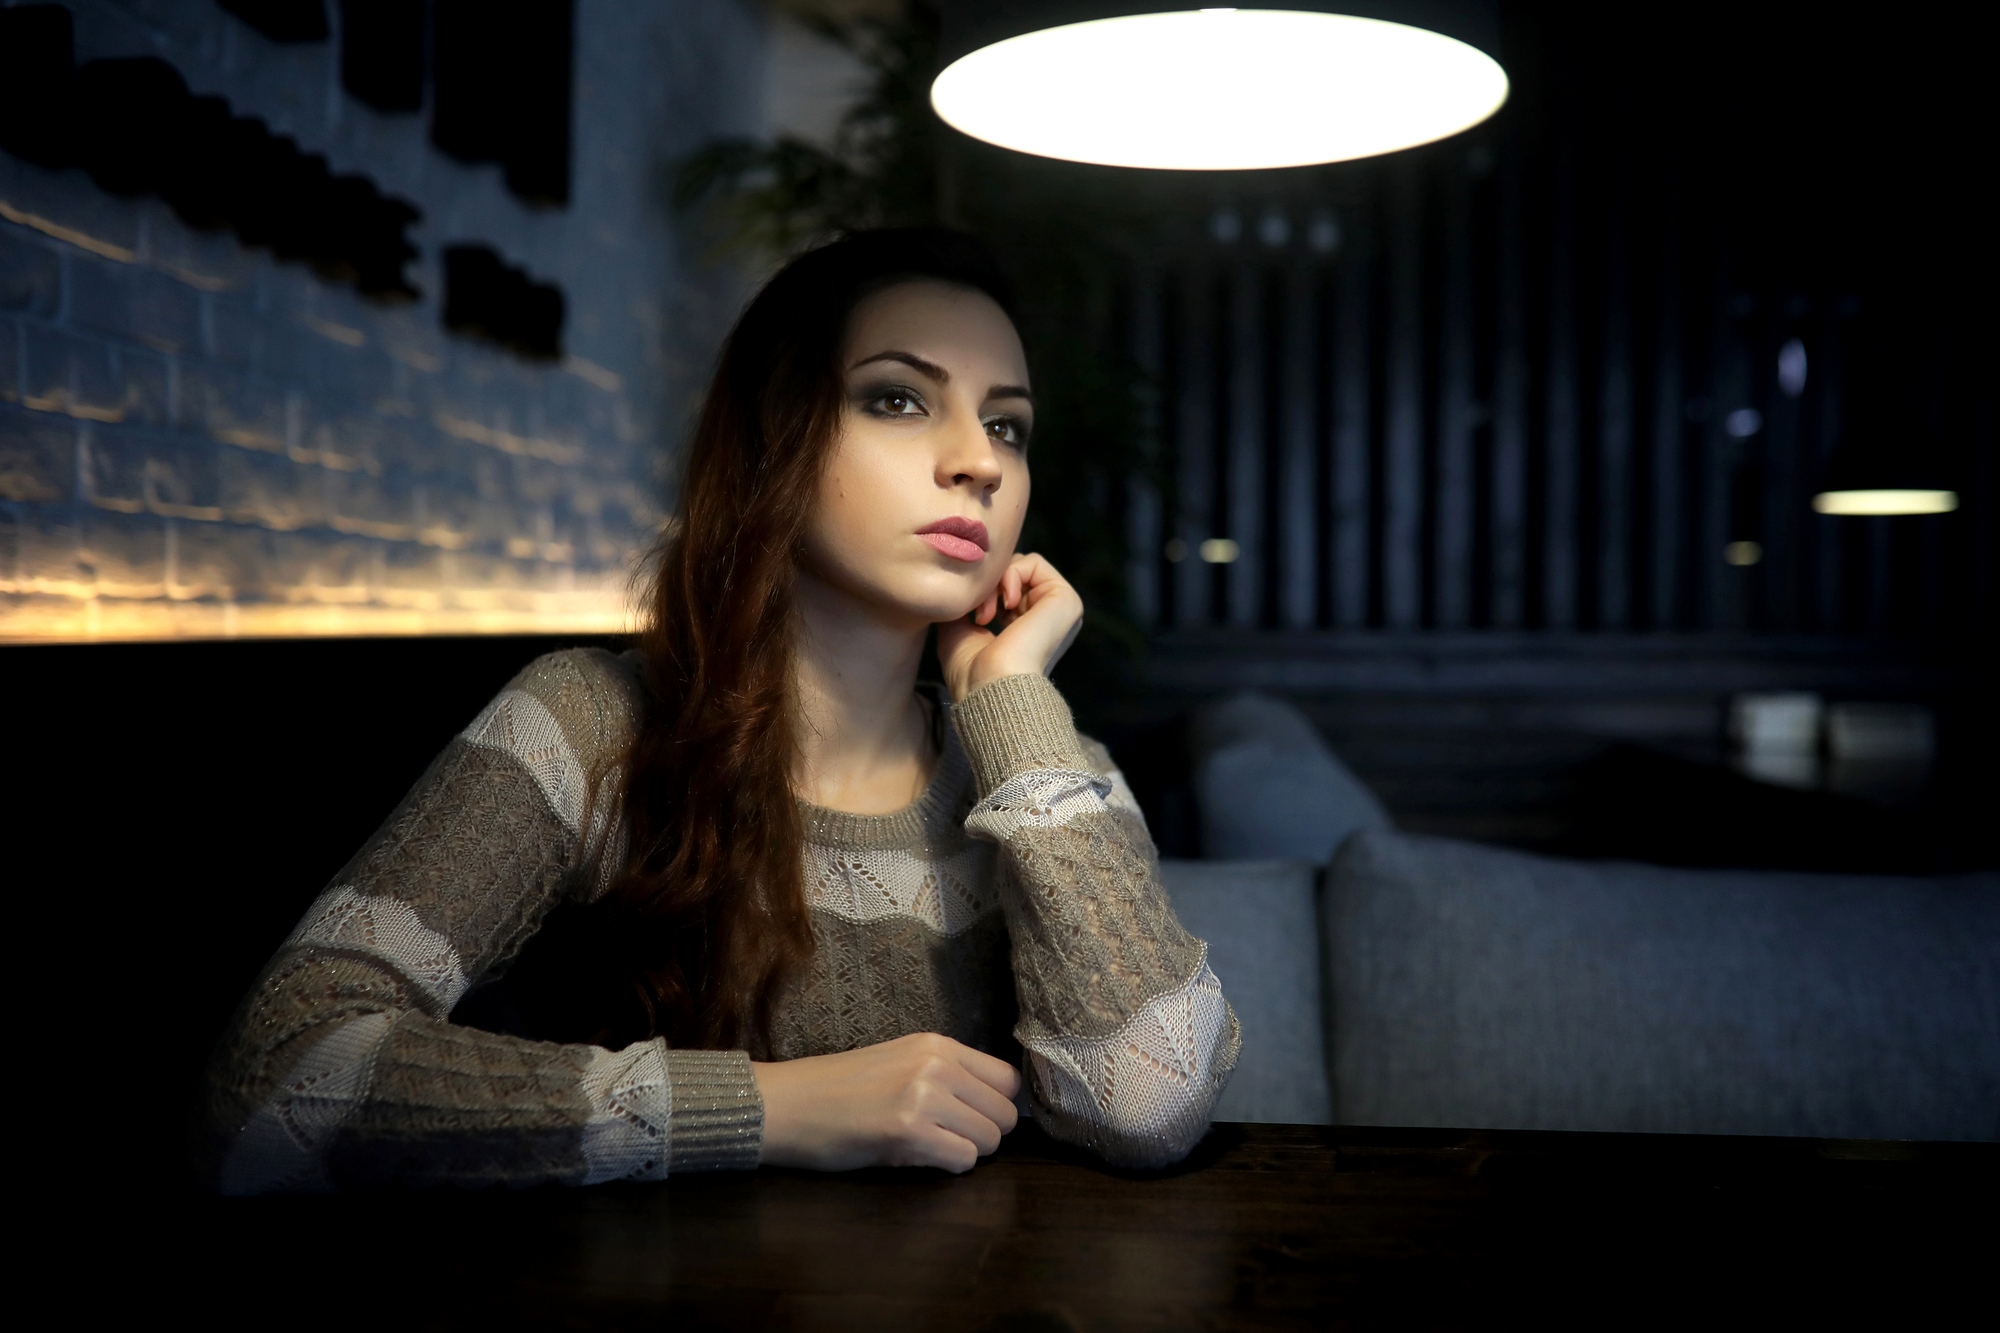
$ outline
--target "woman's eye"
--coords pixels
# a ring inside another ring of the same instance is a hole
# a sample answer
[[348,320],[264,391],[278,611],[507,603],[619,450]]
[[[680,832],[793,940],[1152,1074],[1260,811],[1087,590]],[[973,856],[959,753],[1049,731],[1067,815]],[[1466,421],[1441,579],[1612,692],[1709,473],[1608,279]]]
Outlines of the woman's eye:
[[1019,447],[1025,445],[1028,433],[1019,418],[1009,417],[998,417],[987,420],[984,424],[990,438]]
[[893,417],[923,415],[925,410],[922,400],[913,392],[904,390],[890,390],[875,396],[870,403],[871,410],[881,415]]

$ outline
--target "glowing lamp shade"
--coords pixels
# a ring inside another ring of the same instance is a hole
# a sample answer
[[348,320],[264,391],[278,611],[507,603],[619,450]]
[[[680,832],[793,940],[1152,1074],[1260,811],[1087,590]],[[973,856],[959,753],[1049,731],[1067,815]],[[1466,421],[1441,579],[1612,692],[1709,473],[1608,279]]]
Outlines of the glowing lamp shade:
[[1956,492],[1940,489],[1855,489],[1823,491],[1814,497],[1813,507],[1817,513],[1844,516],[1893,516],[1949,513],[1959,508]]
[[970,136],[1025,153],[1102,165],[1193,170],[1265,169],[1341,161],[1387,153],[1449,137],[1490,117],[1509,95],[1508,77],[1495,59],[1468,43],[1418,27],[1355,16],[1283,10],[1235,9],[1144,14],[1067,24],[1010,37],[964,55],[944,69],[932,87],[933,106],[944,121]]

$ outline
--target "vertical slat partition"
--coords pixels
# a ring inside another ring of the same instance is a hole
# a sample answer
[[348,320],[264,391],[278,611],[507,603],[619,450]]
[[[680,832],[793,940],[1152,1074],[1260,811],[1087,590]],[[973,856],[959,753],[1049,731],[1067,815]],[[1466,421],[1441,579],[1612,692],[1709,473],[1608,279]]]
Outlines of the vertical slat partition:
[[[1862,520],[1819,516],[1810,507],[1848,422],[1856,333],[1871,308],[1852,290],[1787,284],[1768,258],[1769,237],[1746,234],[1690,161],[1651,161],[1604,129],[1567,128],[1538,140],[1505,123],[1390,159],[1227,182],[1228,195],[1190,198],[1181,229],[1135,286],[1136,352],[1149,377],[1159,483],[1130,488],[1131,610],[1148,627],[1596,632],[1956,633],[1994,618],[1991,376],[1971,349],[1936,351],[1931,383],[1910,389],[1910,429],[1941,446],[1966,477],[1960,512],[1933,520]],[[1806,354],[1804,383],[1780,384],[1779,353],[1795,339]]]
[[1423,552],[1421,543],[1424,513],[1424,406],[1427,386],[1423,383],[1421,180],[1414,158],[1405,157],[1390,166],[1387,199],[1394,216],[1386,225],[1387,275],[1387,327],[1382,486],[1383,530],[1381,534],[1384,619],[1391,628],[1416,628],[1420,622]]

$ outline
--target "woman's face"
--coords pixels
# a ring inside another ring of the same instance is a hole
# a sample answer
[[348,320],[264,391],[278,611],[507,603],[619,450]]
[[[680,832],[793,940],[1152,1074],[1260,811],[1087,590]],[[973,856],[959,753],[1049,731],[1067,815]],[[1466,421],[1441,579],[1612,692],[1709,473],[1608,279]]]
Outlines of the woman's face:
[[1030,494],[1026,451],[1034,417],[1023,348],[1009,317],[986,294],[933,281],[912,281],[884,289],[861,302],[850,320],[843,358],[846,394],[841,431],[825,472],[807,544],[807,573],[891,615],[931,624],[964,616],[993,590],[1015,551]]

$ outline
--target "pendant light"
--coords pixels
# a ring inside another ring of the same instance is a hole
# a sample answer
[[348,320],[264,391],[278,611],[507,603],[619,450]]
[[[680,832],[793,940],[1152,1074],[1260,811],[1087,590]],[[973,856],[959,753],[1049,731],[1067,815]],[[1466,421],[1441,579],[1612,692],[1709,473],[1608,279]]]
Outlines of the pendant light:
[[1491,2],[1442,0],[1314,5],[1309,1],[1283,9],[1224,7],[1162,11],[1160,4],[1078,3],[1073,0],[962,0],[943,9],[942,70],[932,87],[932,104],[943,121],[972,137],[1029,154],[1104,165],[1189,170],[1268,169],[1350,160],[1397,151],[1458,134],[1494,114],[1509,95],[1508,77],[1497,60],[1497,15]]

